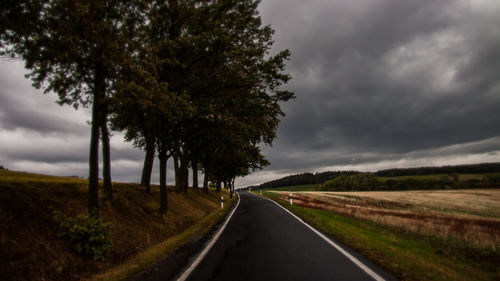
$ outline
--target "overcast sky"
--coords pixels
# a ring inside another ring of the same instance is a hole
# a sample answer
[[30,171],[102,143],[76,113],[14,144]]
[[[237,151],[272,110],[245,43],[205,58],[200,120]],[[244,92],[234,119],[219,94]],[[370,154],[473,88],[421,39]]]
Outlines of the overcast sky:
[[[293,55],[286,68],[293,78],[287,87],[297,95],[296,99],[283,105],[286,116],[281,123],[273,146],[262,148],[272,165],[236,182],[240,186],[260,183],[294,173],[349,169],[372,171],[385,168],[489,162],[500,162],[500,0],[355,0],[263,0],[259,8],[264,22],[276,29],[274,50],[290,49]],[[2,62],[0,68],[0,164],[9,169],[61,175],[88,176],[89,112],[55,104],[56,95],[35,90],[24,76],[23,62]],[[118,132],[112,138],[112,176],[115,181],[139,181],[144,153],[124,142]],[[172,182],[172,171],[168,171],[169,182]],[[153,180],[157,181],[157,166]]]

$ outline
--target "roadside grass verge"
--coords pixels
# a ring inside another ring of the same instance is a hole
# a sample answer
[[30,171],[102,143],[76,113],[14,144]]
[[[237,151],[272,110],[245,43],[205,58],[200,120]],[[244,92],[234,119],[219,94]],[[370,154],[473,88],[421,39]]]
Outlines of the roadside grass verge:
[[54,212],[59,212],[70,218],[87,212],[87,180],[73,177],[59,177],[0,170],[0,255],[0,280],[79,280],[89,278],[93,275],[116,267],[150,248],[172,239],[168,247],[174,249],[190,235],[188,229],[201,222],[210,223],[220,211],[220,195],[212,189],[207,193],[190,189],[187,194],[168,192],[168,213],[163,216],[158,215],[160,190],[158,186],[152,185],[151,194],[145,193],[144,187],[129,183],[113,183],[113,202],[105,202],[100,193],[100,216],[104,222],[111,223],[111,240],[113,244],[112,251],[104,262],[99,262],[89,257],[81,256],[74,252],[62,237],[58,237],[58,224],[54,218]]
[[386,270],[397,278],[403,280],[498,280],[500,276],[500,252],[492,250],[475,250],[456,240],[420,235],[385,226],[378,223],[338,214],[330,211],[307,208],[295,205],[291,205],[286,201],[280,199],[279,195],[271,192],[264,192],[263,195],[274,200],[306,221],[317,229],[329,235],[344,245],[353,249]]
[[158,244],[148,248],[129,259],[122,264],[91,277],[90,280],[95,281],[111,281],[128,280],[136,274],[146,269],[150,266],[154,264],[157,260],[170,254],[178,249],[183,245],[192,240],[199,239],[208,234],[215,225],[222,219],[223,219],[232,206],[235,200],[237,195],[225,204],[224,208],[213,212],[201,221],[190,227],[183,232]]

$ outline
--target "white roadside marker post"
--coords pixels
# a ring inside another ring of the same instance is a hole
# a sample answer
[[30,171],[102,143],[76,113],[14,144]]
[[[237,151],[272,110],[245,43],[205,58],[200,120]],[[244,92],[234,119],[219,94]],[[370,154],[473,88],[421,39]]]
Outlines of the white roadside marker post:
[[224,198],[225,197],[221,196],[221,210],[224,206]]
[[262,190],[260,190],[260,195],[262,195]]
[[290,201],[290,205],[293,205],[293,200],[292,195],[294,194],[290,193],[289,196]]

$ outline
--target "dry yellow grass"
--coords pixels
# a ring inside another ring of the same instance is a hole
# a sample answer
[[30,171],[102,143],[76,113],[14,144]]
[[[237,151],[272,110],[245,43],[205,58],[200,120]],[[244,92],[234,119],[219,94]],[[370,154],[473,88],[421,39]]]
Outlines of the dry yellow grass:
[[[388,192],[294,192],[295,204],[320,209],[330,210],[342,214],[379,223],[385,225],[424,235],[459,240],[474,248],[490,248],[494,250],[500,250],[500,190],[495,189],[479,190],[414,191]],[[281,196],[288,196],[288,192],[280,192]]]
[[428,210],[443,212],[471,214],[475,214],[484,217],[500,218],[500,189],[474,189],[472,190],[436,190],[414,191],[390,191],[368,192],[321,192],[315,193],[341,198],[347,198],[350,196],[395,202],[412,205],[414,209],[427,211]]
[[153,186],[151,195],[146,194],[143,187],[137,184],[113,183],[114,201],[105,203],[101,198],[100,215],[104,221],[111,223],[111,237],[113,244],[112,252],[105,262],[97,262],[90,258],[79,256],[58,235],[57,224],[53,218],[53,211],[58,211],[69,217],[87,213],[87,181],[82,179],[39,175],[0,170],[0,254],[0,280],[78,280],[121,264],[135,255],[176,236],[220,209],[219,201],[220,195],[213,190],[206,194],[202,191],[196,192],[190,189],[187,195],[168,192],[168,213],[164,216],[159,216],[159,186]]
[[[184,244],[190,241],[206,234],[210,231],[217,222],[221,220],[231,207],[233,201],[237,199],[235,197],[227,202],[230,204],[225,204],[224,209],[217,209],[204,218],[181,233],[155,245],[149,247],[135,255],[121,264],[117,266],[94,275],[88,280],[97,281],[113,281],[128,280],[135,274],[145,269],[159,259],[173,252]],[[226,197],[227,195],[228,191],[222,190]]]

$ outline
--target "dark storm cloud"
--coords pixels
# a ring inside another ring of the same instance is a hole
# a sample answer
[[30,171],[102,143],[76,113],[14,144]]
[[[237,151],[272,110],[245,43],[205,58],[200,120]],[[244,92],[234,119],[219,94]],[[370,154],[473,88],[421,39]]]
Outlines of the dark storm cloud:
[[61,107],[55,103],[56,95],[52,93],[45,95],[42,92],[31,87],[29,80],[24,78],[25,71],[21,62],[2,62],[0,66],[1,73],[0,78],[0,128],[7,130],[14,130],[18,129],[35,132],[41,134],[72,134],[82,136],[88,134],[89,129],[82,118],[81,114],[74,114],[73,109],[68,106]]
[[20,129],[24,129],[37,132],[43,134],[51,134],[55,133],[85,135],[88,131],[88,127],[84,124],[74,122],[63,118],[59,115],[55,114],[53,115],[42,106],[28,109],[18,105],[24,101],[8,98],[14,93],[9,93],[5,92],[0,94],[0,126],[4,129],[11,130]]
[[[308,0],[263,0],[259,8],[265,24],[271,24],[275,31],[275,51],[289,48],[293,54],[287,68],[293,78],[286,87],[296,93],[297,98],[283,105],[286,116],[280,125],[277,138],[272,147],[262,148],[272,165],[264,170],[237,181],[239,186],[258,183],[294,173],[338,169],[374,170],[383,168],[500,161],[500,2],[496,0]],[[85,109],[75,110],[68,106],[61,107],[54,103],[58,96],[52,93],[45,95],[30,86],[21,62],[0,62],[0,164],[8,168],[61,175],[86,176],[88,172],[89,114]],[[144,153],[123,142],[122,135],[116,132],[111,139],[113,180],[139,181]],[[157,182],[158,167],[154,167],[153,180]],[[169,183],[173,173],[169,170]]]
[[[267,154],[272,163],[271,170],[312,170],[326,166],[368,163],[405,157],[429,157],[425,151],[436,151],[440,148],[491,139],[500,135],[500,75],[500,19],[496,13],[499,9],[500,3],[496,1],[415,0],[411,1],[382,0],[374,1],[264,1],[261,8],[264,22],[269,23],[276,29],[277,49],[289,48],[293,53],[288,69],[294,78],[288,87],[297,94],[297,99],[284,106],[287,116],[282,123],[274,147]],[[500,149],[498,139],[487,146],[476,146],[470,151],[468,146],[462,146],[454,154],[480,153]]]
[[[11,159],[22,159],[26,161],[52,163],[52,164],[59,163],[75,162],[86,163],[88,160],[88,139],[69,135],[62,136],[58,135],[46,136],[42,136],[31,133],[24,133],[17,137],[9,136],[2,136],[10,139],[9,143],[5,140],[0,141],[2,145],[2,156]],[[117,136],[113,141],[111,149],[111,154],[113,157],[113,161],[125,161],[138,162],[143,161],[144,153],[137,149],[133,149],[130,145],[119,143],[121,136]]]
[[[76,175],[86,177],[88,173],[88,152],[90,133],[88,122],[90,118],[88,110],[81,108],[77,111],[69,106],[60,106],[55,103],[57,97],[54,93],[43,94],[41,90],[37,90],[31,87],[30,81],[24,78],[25,71],[21,62],[0,63],[0,70],[2,74],[0,78],[0,165],[11,169],[61,175]],[[113,178],[119,181],[138,181],[140,174],[144,153],[130,144],[124,142],[122,133],[113,132],[111,140],[112,170]],[[156,170],[152,178],[157,179]]]
[[[134,148],[129,144],[118,146],[116,145],[111,147],[111,151],[110,152],[113,156],[114,161],[115,160],[120,160],[135,161],[140,162],[144,160],[144,152],[138,149]],[[117,141],[118,140],[122,140],[121,136],[116,136]]]
[[53,149],[47,150],[42,147],[34,149],[28,149],[27,150],[25,146],[21,151],[17,150],[13,150],[9,151],[11,153],[5,153],[4,156],[13,159],[23,159],[23,161],[38,162],[53,164],[61,164],[78,162],[85,163],[88,156],[85,150],[69,150],[69,151],[65,149],[61,150]]

